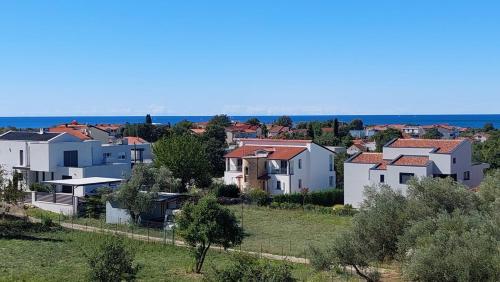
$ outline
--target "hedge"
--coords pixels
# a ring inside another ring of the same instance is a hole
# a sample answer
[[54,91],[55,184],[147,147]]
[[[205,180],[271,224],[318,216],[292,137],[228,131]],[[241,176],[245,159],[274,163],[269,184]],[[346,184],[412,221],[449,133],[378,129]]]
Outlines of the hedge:
[[337,204],[343,204],[343,189],[334,189],[330,190],[309,193],[305,196],[305,200],[303,200],[303,195],[300,193],[277,195],[272,198],[272,202],[280,203],[284,203],[307,204],[323,206],[333,206]]

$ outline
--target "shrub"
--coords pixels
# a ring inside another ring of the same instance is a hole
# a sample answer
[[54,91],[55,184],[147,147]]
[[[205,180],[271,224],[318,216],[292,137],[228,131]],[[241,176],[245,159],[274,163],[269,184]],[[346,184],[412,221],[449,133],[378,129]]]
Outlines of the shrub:
[[227,268],[219,269],[214,266],[203,280],[213,282],[224,281],[228,282],[245,281],[271,281],[290,282],[296,280],[292,277],[291,266],[287,264],[274,264],[258,260],[256,258],[246,255],[239,255],[234,255],[231,263]]
[[116,237],[108,237],[98,248],[93,254],[87,255],[88,263],[90,268],[89,277],[89,281],[107,281],[105,282],[114,281],[131,281],[135,280],[136,275],[140,267],[133,265],[133,254],[129,251],[125,249],[125,246],[122,238]]
[[351,216],[355,214],[355,211],[351,204],[346,204],[348,205],[335,205],[333,208],[333,214],[341,216]]
[[232,184],[228,185],[221,183],[215,183],[211,185],[210,190],[214,192],[214,193],[217,198],[221,197],[234,198],[238,198],[240,195],[240,191],[238,187],[236,185]]
[[42,217],[41,222],[42,226],[46,227],[50,227],[54,226],[53,220],[49,217]]
[[51,186],[45,184],[39,183],[34,183],[30,185],[30,189],[31,191],[42,192],[52,192],[53,190]]
[[301,203],[323,206],[332,206],[336,204],[343,204],[343,189],[332,189],[334,190],[320,191],[316,192],[312,192],[306,195],[299,193],[286,194],[274,196],[272,200],[273,202],[284,203],[290,203],[303,204]]
[[269,204],[269,198],[266,192],[262,190],[258,189],[251,189],[247,194],[251,202],[260,206],[264,206]]

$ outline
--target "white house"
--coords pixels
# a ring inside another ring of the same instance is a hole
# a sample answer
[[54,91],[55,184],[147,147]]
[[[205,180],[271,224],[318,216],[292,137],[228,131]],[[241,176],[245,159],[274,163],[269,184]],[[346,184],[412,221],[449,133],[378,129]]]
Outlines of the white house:
[[[130,149],[128,145],[103,145],[99,140],[82,140],[68,133],[62,133],[46,132],[42,130],[38,132],[30,132],[10,131],[0,135],[0,164],[11,178],[14,172],[22,174],[22,184],[27,189],[34,183],[39,183],[50,180],[55,180],[94,177],[124,178],[129,175],[131,170],[131,162]],[[57,188],[57,192],[70,192],[63,186]]]
[[334,152],[309,140],[252,139],[239,139],[237,148],[225,155],[226,163],[226,169],[223,180],[227,184],[235,184],[242,190],[254,188],[262,189],[272,195],[300,192],[300,188],[307,188],[311,191],[315,191],[335,187]]
[[480,184],[483,177],[483,170],[489,166],[485,164],[473,164],[471,158],[472,154],[471,143],[467,140],[457,139],[453,140],[409,139],[395,139],[385,145],[382,153],[371,153],[364,152],[356,154],[344,163],[344,202],[358,208],[363,200],[363,191],[365,186],[384,183],[405,193],[407,189],[406,182],[413,177],[450,177],[472,188]]

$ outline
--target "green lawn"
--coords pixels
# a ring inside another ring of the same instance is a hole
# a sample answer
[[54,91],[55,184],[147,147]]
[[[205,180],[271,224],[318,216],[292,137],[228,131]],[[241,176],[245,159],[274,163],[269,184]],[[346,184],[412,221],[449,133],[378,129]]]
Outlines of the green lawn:
[[[307,246],[312,245],[322,247],[328,246],[331,239],[334,234],[350,225],[351,217],[337,216],[310,211],[296,210],[280,210],[254,206],[243,205],[243,227],[249,236],[244,241],[242,248],[245,250],[260,251],[262,246],[263,252],[278,254],[290,255],[302,257],[307,257]],[[229,207],[241,221],[242,210],[240,205]]]
[[[334,234],[350,225],[351,217],[324,214],[312,211],[271,209],[266,207],[260,207],[253,205],[243,205],[243,220],[241,220],[242,210],[242,205],[226,206],[233,211],[243,225],[248,237],[245,238],[241,250],[270,253],[280,255],[284,255],[302,257],[307,257],[308,245],[323,247],[328,246],[331,239]],[[169,231],[165,236],[164,231],[153,228],[136,227],[129,225],[105,224],[103,219],[75,218],[77,219],[63,218],[56,214],[37,209],[30,209],[26,212],[31,216],[40,218],[44,216],[52,218],[56,223],[60,220],[64,222],[110,229],[157,237],[164,237],[171,238],[172,234]]]
[[[90,248],[94,248],[103,237],[108,235],[66,230],[62,229],[49,231],[25,231],[14,236],[5,234],[4,230],[13,230],[9,225],[12,221],[2,221],[0,225],[0,252],[2,259],[0,259],[0,281],[84,281],[88,270],[86,259],[84,255]],[[143,266],[138,275],[139,281],[195,281],[203,279],[202,275],[193,274],[190,270],[192,263],[192,259],[187,248],[178,247],[156,243],[150,243],[127,239],[125,241],[128,247],[134,250],[136,257],[135,261]],[[323,281],[332,279],[329,274],[314,272],[310,267],[303,265],[293,265],[294,276],[301,281]],[[212,265],[222,266],[227,265],[231,257],[226,252],[212,251],[208,254],[205,269],[207,269]],[[335,276],[333,280],[345,280],[345,277]],[[280,263],[282,262],[269,261],[269,263]]]

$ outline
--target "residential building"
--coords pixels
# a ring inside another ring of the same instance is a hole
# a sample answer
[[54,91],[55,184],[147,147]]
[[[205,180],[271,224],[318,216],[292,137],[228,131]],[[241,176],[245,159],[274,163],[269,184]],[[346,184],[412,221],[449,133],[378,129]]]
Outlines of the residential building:
[[140,163],[150,163],[153,161],[152,144],[139,137],[123,137],[124,142],[122,143],[129,146],[131,154],[131,160],[133,164]]
[[75,120],[68,124],[63,124],[49,128],[48,131],[51,132],[60,133],[65,132],[76,137],[81,140],[98,140],[104,143],[113,143],[115,138],[113,134],[113,136],[105,130],[99,127],[85,124],[80,124]]
[[487,141],[490,137],[490,133],[480,132],[473,135],[472,139],[477,142],[482,142],[480,143]]
[[285,134],[290,132],[291,129],[288,127],[276,125],[272,125],[271,127],[268,127],[268,136],[266,137],[273,138],[279,137]]
[[[14,172],[22,174],[22,187],[28,189],[32,184],[52,180],[93,177],[123,178],[130,174],[131,168],[130,148],[126,145],[108,145],[96,140],[82,140],[65,132],[47,132],[42,130],[38,132],[30,132],[10,131],[0,135],[0,165],[6,170],[8,177],[12,177]],[[56,192],[69,192],[68,187],[58,186]]]
[[311,191],[315,191],[335,187],[334,152],[309,140],[254,139],[237,139],[238,148],[225,155],[226,163],[226,169],[223,180],[227,184],[235,184],[243,191],[253,188],[261,189],[272,195],[300,192],[301,188],[307,188]]
[[366,136],[366,132],[363,128],[363,130],[349,130],[349,134],[354,138],[365,138]]
[[225,129],[226,135],[226,142],[229,144],[233,144],[235,140],[235,139],[242,138],[260,138],[262,135],[262,131],[261,127],[257,125],[253,125],[245,123],[235,123]]
[[358,208],[363,200],[363,193],[364,187],[374,184],[385,184],[406,194],[407,187],[406,182],[413,177],[450,177],[472,188],[478,186],[483,178],[483,171],[489,165],[472,163],[472,151],[471,144],[468,140],[458,139],[451,140],[415,139],[395,139],[384,145],[382,153],[372,153],[364,152],[356,154],[344,163],[344,202]]
[[407,125],[402,128],[402,134],[411,138],[417,138],[422,137],[422,136],[425,132],[425,131],[422,126],[414,125]]

